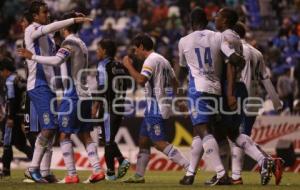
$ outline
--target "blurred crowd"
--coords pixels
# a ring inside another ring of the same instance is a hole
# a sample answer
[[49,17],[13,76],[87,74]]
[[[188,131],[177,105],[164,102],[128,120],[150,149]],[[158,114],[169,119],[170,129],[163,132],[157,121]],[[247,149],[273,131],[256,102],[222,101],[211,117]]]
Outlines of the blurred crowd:
[[[90,62],[93,66],[97,63],[96,52],[97,42],[103,38],[114,38],[118,45],[118,52],[117,57],[120,58],[128,52],[130,42],[134,35],[140,32],[148,32],[153,38],[156,45],[156,50],[167,58],[174,66],[178,61],[177,43],[179,39],[190,32],[189,19],[189,14],[192,9],[197,6],[203,7],[206,12],[209,19],[209,28],[214,30],[213,18],[221,7],[228,6],[235,8],[238,12],[242,21],[246,23],[249,28],[247,35],[247,40],[254,46],[263,52],[269,70],[280,97],[284,102],[289,111],[297,112],[297,100],[299,97],[300,81],[300,68],[299,64],[300,52],[300,0],[45,0],[49,7],[52,21],[59,20],[61,15],[69,11],[73,10],[84,13],[95,20],[91,23],[87,23],[82,26],[79,35],[89,48],[90,54]],[[24,66],[22,60],[16,56],[16,49],[23,37],[22,28],[20,24],[20,19],[23,13],[30,1],[24,0],[2,0],[0,3],[0,59],[6,56],[14,58],[16,66],[20,71]],[[254,35],[258,32],[263,35]]]

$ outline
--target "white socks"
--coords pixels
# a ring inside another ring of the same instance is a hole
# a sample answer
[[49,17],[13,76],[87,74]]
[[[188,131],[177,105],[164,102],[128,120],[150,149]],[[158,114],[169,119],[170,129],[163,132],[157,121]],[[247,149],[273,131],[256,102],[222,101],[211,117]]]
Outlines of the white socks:
[[60,145],[63,156],[64,162],[69,176],[72,176],[77,175],[75,163],[74,158],[74,152],[72,142],[71,140],[65,140],[61,142],[60,141]]
[[48,146],[46,149],[46,152],[45,152],[40,165],[40,170],[42,177],[46,177],[46,176],[50,175],[50,171],[52,156],[53,151],[52,150],[53,145],[54,141],[54,137],[53,139],[49,141]]
[[214,169],[217,174],[217,178],[220,178],[224,176],[225,172],[225,170],[222,164],[219,153],[219,148],[217,143],[215,139],[212,135],[208,135],[204,137],[202,142],[204,151],[206,154],[207,159],[205,160],[210,167],[214,168]]
[[168,156],[169,159],[178,164],[186,169],[187,169],[189,165],[189,161],[184,157],[180,151],[171,144],[169,144],[163,151],[163,153],[167,156]]
[[186,173],[186,176],[192,176],[196,174],[197,173],[196,171],[198,168],[199,162],[201,159],[203,155],[203,149],[201,137],[197,136],[193,138],[191,149],[191,157],[188,169]]
[[263,153],[258,149],[254,141],[248,136],[244,134],[240,134],[236,140],[236,144],[241,148],[243,149],[245,153],[253,159],[257,161],[260,166],[262,165],[262,162],[265,157]]
[[241,174],[243,166],[244,155],[244,151],[240,148],[230,141],[231,151],[232,158],[231,156],[232,162],[232,178],[233,180],[237,180],[237,179],[241,178]]
[[35,147],[32,160],[29,169],[29,171],[33,171],[39,169],[40,167],[41,161],[47,148],[49,141],[48,139],[44,137],[40,134],[39,134],[37,138],[35,143]]
[[86,145],[86,150],[88,155],[88,159],[93,169],[94,174],[95,173],[99,173],[101,169],[100,164],[100,163],[97,151],[97,143],[93,142],[91,143]]
[[141,176],[139,177],[143,177],[145,174],[146,168],[149,162],[150,158],[150,150],[146,149],[140,149],[139,153],[138,153],[136,169],[136,175]]

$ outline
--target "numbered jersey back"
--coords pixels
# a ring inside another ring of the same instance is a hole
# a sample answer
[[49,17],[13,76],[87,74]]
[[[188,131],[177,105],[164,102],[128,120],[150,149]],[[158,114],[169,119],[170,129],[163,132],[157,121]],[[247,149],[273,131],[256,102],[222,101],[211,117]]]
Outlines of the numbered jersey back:
[[186,64],[188,66],[190,73],[190,88],[195,88],[197,91],[220,95],[221,91],[220,79],[221,77],[223,60],[221,50],[221,46],[222,38],[221,34],[212,31],[206,30],[196,31],[182,38],[179,43],[180,65]]
[[173,95],[172,82],[175,78],[174,72],[168,60],[159,54],[153,52],[148,56],[143,65],[142,69],[141,74],[147,77],[149,81],[145,85],[145,92],[147,101],[147,105],[146,114],[152,116],[162,116],[165,120],[170,116],[171,112],[171,103],[167,99]]

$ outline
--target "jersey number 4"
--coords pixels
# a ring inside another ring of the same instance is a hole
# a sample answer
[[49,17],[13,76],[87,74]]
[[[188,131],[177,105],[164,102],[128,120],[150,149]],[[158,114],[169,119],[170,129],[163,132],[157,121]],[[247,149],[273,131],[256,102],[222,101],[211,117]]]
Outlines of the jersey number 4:
[[[212,62],[211,51],[209,47],[207,47],[204,49],[204,64],[208,64],[209,67],[212,67]],[[195,48],[195,52],[197,57],[200,69],[204,68],[203,67],[203,63],[202,58],[203,56],[201,56],[200,48]]]

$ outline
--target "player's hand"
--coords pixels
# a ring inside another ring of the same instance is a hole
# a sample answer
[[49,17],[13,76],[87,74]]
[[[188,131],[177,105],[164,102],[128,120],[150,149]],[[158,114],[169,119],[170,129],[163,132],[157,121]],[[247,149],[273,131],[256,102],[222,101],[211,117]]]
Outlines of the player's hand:
[[18,50],[17,48],[17,52],[19,56],[27,59],[32,59],[33,54],[28,50],[24,48],[19,48]]
[[76,17],[75,19],[74,17],[74,22],[77,23],[91,22],[94,21],[90,18],[86,17]]
[[7,127],[9,128],[13,128],[14,124],[14,121],[11,119],[7,119],[6,124]]
[[92,114],[91,112],[92,118],[92,119],[96,119],[97,117],[98,107],[94,105],[92,107],[92,112],[91,110]]
[[123,59],[123,63],[124,67],[128,68],[128,67],[132,66],[133,62],[131,58],[129,56],[125,56]]
[[230,109],[231,110],[236,110],[237,106],[237,100],[235,96],[227,96],[227,102]]
[[76,17],[86,17],[86,15],[80,12],[75,12]]

